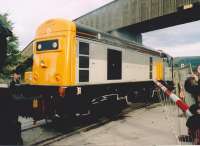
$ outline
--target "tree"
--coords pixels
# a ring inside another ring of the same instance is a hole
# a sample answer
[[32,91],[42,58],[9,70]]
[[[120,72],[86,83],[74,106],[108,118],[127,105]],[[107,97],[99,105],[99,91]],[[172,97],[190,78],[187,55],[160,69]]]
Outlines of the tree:
[[[18,65],[19,61],[21,57],[20,51],[18,49],[19,44],[18,39],[18,37],[13,34],[11,35],[13,36],[8,37],[7,40],[7,44],[6,59],[3,66],[2,73],[0,74],[0,78],[8,78],[10,75],[12,70],[14,70],[15,66]],[[3,26],[5,28],[11,31],[13,30],[13,23],[10,19],[9,21],[8,15],[9,16],[6,12],[5,14],[0,15],[0,22]]]

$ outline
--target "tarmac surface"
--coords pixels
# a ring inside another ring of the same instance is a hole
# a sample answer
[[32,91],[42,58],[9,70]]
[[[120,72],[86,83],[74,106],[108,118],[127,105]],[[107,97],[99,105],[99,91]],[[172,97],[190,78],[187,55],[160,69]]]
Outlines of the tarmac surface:
[[161,104],[155,104],[146,108],[145,108],[132,111],[125,115],[120,119],[109,123],[100,127],[78,134],[73,135],[64,139],[51,144],[53,146],[57,145],[78,146],[123,146],[139,146],[172,145],[176,145],[187,144],[189,143],[182,143],[178,141],[178,136],[187,134],[187,129],[185,125],[186,119],[183,115],[181,111],[174,105],[169,104],[165,106]]

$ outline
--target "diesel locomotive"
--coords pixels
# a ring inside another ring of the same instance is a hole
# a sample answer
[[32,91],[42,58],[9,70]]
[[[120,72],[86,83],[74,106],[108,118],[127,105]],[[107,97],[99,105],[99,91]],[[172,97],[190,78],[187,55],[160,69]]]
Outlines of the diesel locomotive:
[[167,82],[171,82],[173,79],[173,59],[168,55],[160,51],[156,51],[137,43],[125,40],[86,26],[70,21],[62,19],[52,19],[45,22],[38,27],[35,38],[33,42],[33,57],[32,70],[28,72],[25,72],[24,83],[16,84],[11,87],[12,95],[18,105],[17,112],[22,116],[35,118],[35,120],[51,118],[55,116],[62,117],[73,115],[82,115],[90,113],[91,107],[106,101],[109,100],[121,101],[119,100],[132,101],[144,100],[151,97],[154,86],[153,80],[157,80]]

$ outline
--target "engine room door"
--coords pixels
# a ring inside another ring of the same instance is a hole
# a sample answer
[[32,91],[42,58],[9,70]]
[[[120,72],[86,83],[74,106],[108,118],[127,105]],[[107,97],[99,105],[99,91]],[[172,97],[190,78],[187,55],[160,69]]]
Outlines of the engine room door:
[[114,80],[121,79],[122,77],[122,52],[117,50],[109,49],[107,51],[107,80]]

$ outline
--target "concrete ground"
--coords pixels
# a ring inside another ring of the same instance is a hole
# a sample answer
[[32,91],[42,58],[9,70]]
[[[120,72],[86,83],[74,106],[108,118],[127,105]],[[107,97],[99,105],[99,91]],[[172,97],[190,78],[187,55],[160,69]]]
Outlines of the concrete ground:
[[177,109],[177,107],[169,104],[164,106],[159,104],[146,108],[133,111],[125,115],[124,118],[114,121],[95,129],[68,137],[67,138],[52,144],[53,145],[81,146],[137,146],[164,145],[178,145],[182,144],[178,141],[178,136],[183,134],[183,135],[187,133],[187,129],[185,126],[185,122],[186,120],[184,116],[180,116],[182,115],[181,111]]

